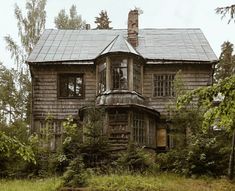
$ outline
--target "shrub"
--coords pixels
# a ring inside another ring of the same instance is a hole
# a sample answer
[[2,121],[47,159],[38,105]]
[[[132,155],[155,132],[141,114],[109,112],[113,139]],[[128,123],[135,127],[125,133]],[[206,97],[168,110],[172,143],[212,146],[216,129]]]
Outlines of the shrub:
[[117,165],[123,169],[127,169],[127,170],[135,172],[140,171],[138,172],[143,172],[149,169],[150,168],[152,163],[150,155],[145,152],[144,152],[143,148],[137,147],[135,144],[131,143],[131,145],[130,143],[126,152],[122,153],[121,157],[117,160]]
[[79,155],[78,157],[71,161],[65,172],[63,176],[64,183],[63,184],[64,186],[73,187],[81,187],[86,185],[87,183],[87,176],[84,169],[84,164],[82,159]]

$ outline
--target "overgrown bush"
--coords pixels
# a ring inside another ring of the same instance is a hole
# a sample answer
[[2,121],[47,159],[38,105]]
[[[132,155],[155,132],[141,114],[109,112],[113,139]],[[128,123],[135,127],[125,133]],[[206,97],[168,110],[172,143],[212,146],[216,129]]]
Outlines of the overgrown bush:
[[129,144],[127,151],[122,153],[120,157],[117,161],[117,168],[121,168],[123,170],[128,170],[132,172],[143,172],[148,170],[152,165],[154,162],[150,159],[152,158],[149,154],[144,151],[144,148],[137,147],[135,144],[131,143],[132,144]]
[[156,161],[159,165],[161,170],[166,171],[170,171],[172,172],[190,176],[192,175],[201,176],[201,175],[218,176],[225,175],[227,171],[227,164],[229,156],[229,152],[226,148],[217,143],[215,138],[211,138],[204,135],[200,136],[192,136],[191,139],[190,144],[183,149],[173,149],[166,153],[162,153],[157,155]]
[[63,181],[64,181],[63,185],[65,186],[72,187],[81,187],[86,185],[87,183],[87,175],[84,169],[84,165],[82,157],[78,156],[78,157],[71,161],[65,172],[63,176]]

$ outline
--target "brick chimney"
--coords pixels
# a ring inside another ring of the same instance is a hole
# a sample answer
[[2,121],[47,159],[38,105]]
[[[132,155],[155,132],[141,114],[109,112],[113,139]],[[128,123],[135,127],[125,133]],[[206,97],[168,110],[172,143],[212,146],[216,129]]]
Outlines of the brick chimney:
[[130,44],[134,47],[137,47],[138,45],[138,31],[139,33],[138,24],[138,16],[139,14],[137,9],[133,10],[131,10],[128,15],[128,40]]

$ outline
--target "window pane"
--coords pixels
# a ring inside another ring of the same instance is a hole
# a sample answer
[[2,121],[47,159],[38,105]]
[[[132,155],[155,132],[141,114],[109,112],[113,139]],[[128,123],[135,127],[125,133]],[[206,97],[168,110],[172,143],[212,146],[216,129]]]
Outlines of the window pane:
[[60,82],[60,96],[64,97],[68,96],[67,91],[68,93],[67,89],[68,85],[68,79],[66,77],[62,76],[61,75]]
[[153,95],[156,96],[174,96],[174,90],[173,86],[174,76],[176,75],[172,74],[167,74],[169,75],[154,75],[154,88],[153,93],[154,91]]
[[83,79],[82,75],[78,74],[63,74],[59,76],[59,97],[69,97],[71,98],[82,97],[83,91]]
[[127,59],[123,59],[118,58],[114,59],[111,59],[112,71],[112,77],[113,85],[113,89],[127,89],[128,85],[127,84],[128,79],[127,62],[128,62]]
[[104,92],[106,89],[106,64],[105,62],[100,64],[99,64],[98,68],[99,72],[99,77],[98,92],[100,93]]

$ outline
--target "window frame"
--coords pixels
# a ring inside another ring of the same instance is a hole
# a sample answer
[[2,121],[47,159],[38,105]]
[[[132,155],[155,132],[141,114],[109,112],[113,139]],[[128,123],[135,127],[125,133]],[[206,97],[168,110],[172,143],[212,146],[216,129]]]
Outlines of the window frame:
[[[152,92],[152,96],[155,98],[163,97],[167,97],[170,98],[170,97],[174,98],[175,96],[174,84],[173,83],[175,79],[175,75],[177,74],[174,73],[157,73],[153,74],[153,79],[152,83],[153,81]],[[162,88],[162,92],[161,92],[157,94],[158,90],[156,90],[157,88],[155,84],[157,80],[156,81],[156,76],[162,77],[163,76],[162,84],[163,82]],[[169,80],[169,76],[173,77],[173,79]],[[169,93],[170,91],[170,94],[166,94],[166,92],[168,92]],[[168,79],[166,81],[166,75]],[[170,81],[171,85],[169,85],[169,83]],[[167,91],[166,90],[166,85],[167,87]]]
[[[57,98],[62,99],[84,99],[85,97],[85,86],[84,73],[58,73],[57,78]],[[75,77],[80,77],[82,79],[82,83],[81,88],[82,88],[81,92],[81,96],[61,96],[61,82],[60,84],[61,80],[61,76],[72,77],[77,78]]]
[[[110,71],[111,83],[112,81],[111,86],[111,90],[119,90],[117,91],[124,90],[129,90],[129,69],[130,71],[129,66],[130,59],[129,57],[119,56],[111,56],[110,58],[109,56],[110,62]],[[127,72],[126,78],[127,76],[126,80],[126,84],[125,82],[126,87],[125,88],[121,88],[122,83],[121,82],[121,78],[119,78],[118,83],[119,83],[119,87],[117,88],[114,87],[114,69],[126,69],[126,74]],[[126,60],[126,65],[125,67],[120,65],[119,67],[115,66],[115,60],[117,63],[117,59],[118,60],[120,64],[121,63],[125,60]]]

